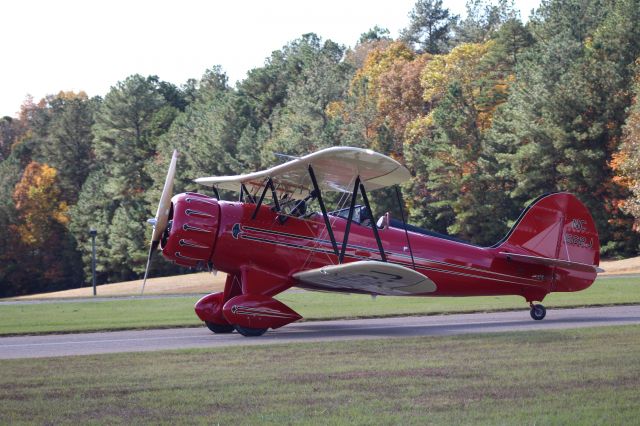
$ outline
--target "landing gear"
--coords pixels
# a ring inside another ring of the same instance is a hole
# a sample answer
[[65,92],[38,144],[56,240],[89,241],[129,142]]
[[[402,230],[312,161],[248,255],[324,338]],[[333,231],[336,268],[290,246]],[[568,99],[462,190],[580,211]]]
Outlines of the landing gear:
[[263,335],[267,330],[267,328],[252,328],[244,327],[237,325],[221,324],[205,321],[205,325],[214,333],[219,334],[227,334],[232,333],[235,329],[240,334],[246,337],[255,337]]
[[238,333],[246,337],[257,337],[263,335],[267,330],[267,328],[255,328],[243,327],[235,324],[235,328]]
[[530,313],[532,319],[536,320],[540,320],[544,319],[546,315],[546,311],[545,307],[541,304],[535,304],[531,303],[530,306],[531,306]]
[[231,333],[235,330],[233,325],[223,324],[219,324],[207,321],[205,321],[206,326],[214,333],[219,334],[224,334]]

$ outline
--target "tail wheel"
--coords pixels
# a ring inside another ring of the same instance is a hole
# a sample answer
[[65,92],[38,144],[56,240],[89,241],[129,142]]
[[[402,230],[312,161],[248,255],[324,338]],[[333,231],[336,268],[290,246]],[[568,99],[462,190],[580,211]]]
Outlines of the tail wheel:
[[205,322],[206,326],[214,333],[219,334],[224,334],[231,333],[235,330],[233,325],[223,324],[218,324],[206,321]]
[[532,304],[531,307],[530,314],[533,320],[541,320],[545,318],[546,314],[546,309],[543,305],[539,304]]
[[257,337],[263,335],[267,330],[267,328],[253,328],[243,327],[235,324],[235,328],[238,333],[246,337]]

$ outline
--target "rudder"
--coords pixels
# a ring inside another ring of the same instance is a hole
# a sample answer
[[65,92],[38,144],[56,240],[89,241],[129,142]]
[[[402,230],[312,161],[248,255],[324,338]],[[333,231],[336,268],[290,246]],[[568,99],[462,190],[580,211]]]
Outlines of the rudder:
[[559,260],[588,265],[598,265],[600,248],[597,229],[591,215],[587,209],[573,194],[564,192],[544,195],[533,202],[525,209],[516,223],[504,239],[494,247],[498,248],[502,251],[510,251],[532,256]]

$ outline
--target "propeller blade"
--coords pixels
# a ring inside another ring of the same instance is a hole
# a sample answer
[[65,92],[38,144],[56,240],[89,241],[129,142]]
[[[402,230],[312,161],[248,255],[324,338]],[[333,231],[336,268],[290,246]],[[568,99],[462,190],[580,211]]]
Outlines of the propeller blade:
[[167,226],[169,213],[171,206],[171,201],[178,154],[177,150],[174,150],[165,181],[163,189],[157,209],[155,218],[148,220],[153,226],[152,238],[143,280],[143,286],[140,294],[142,295],[144,291],[152,257],[159,245],[161,237]]
[[155,218],[156,223],[155,223],[151,241],[160,241],[161,236],[166,228],[168,220],[169,212],[171,205],[171,199],[173,190],[173,186],[176,170],[176,166],[178,154],[177,150],[174,150],[167,174],[162,194],[158,206]]
[[143,284],[140,295],[142,296],[143,295],[150,266],[150,262],[153,254],[157,248],[159,244],[159,241],[152,241],[149,252],[143,280]]

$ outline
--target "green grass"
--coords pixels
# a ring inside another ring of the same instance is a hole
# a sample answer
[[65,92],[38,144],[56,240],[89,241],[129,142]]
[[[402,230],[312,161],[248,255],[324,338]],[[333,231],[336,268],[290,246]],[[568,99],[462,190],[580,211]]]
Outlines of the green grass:
[[85,331],[182,326],[202,324],[196,316],[193,307],[198,297],[173,297],[154,299],[135,299],[88,302],[49,302],[38,304],[0,305],[0,335],[15,334],[43,333]]
[[[0,335],[28,333],[43,333],[183,326],[201,325],[192,308],[198,296],[168,298],[120,300],[92,302],[74,302],[10,305],[0,304]],[[514,296],[458,298],[443,298],[379,297],[374,300],[368,296],[309,292],[283,293],[278,298],[298,312],[307,320],[404,315],[413,315],[515,309],[528,309],[523,298]],[[640,303],[640,278],[607,278],[600,279],[586,291],[574,293],[553,293],[544,300],[547,308],[578,306]]]
[[0,423],[5,424],[217,424],[577,424],[637,424],[640,414],[640,326],[456,336],[259,346],[3,361],[0,377]]
[[[349,318],[379,316],[431,314],[488,311],[516,309],[529,309],[522,296],[458,297],[377,297],[374,301],[370,296],[358,295],[339,295],[328,293],[304,292],[306,293],[286,293],[278,296],[277,298],[297,311],[307,319]],[[640,303],[640,278],[604,278],[596,281],[591,287],[584,291],[571,293],[552,293],[545,298],[544,303],[547,308],[619,304],[631,304]]]

